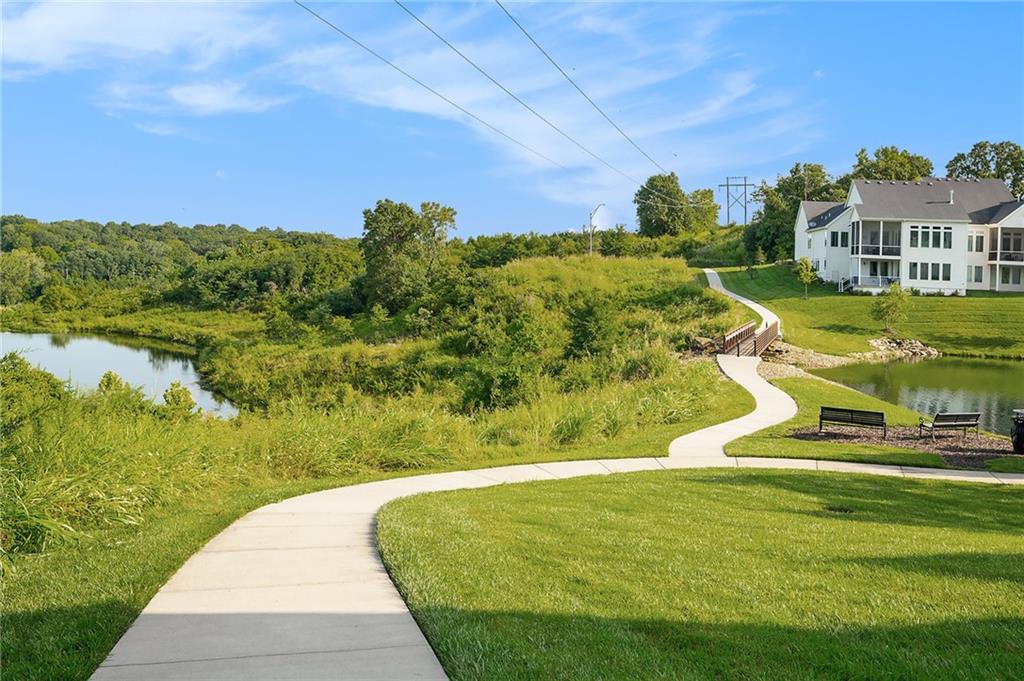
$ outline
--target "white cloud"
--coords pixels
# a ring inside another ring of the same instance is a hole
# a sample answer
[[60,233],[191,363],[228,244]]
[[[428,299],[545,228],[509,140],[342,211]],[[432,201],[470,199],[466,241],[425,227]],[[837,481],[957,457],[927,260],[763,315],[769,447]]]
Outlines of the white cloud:
[[4,13],[4,62],[31,74],[54,70],[69,70],[93,66],[103,58],[134,59],[143,56],[165,56],[180,52],[196,67],[204,66],[219,58],[258,45],[267,45],[274,41],[274,25],[249,5],[225,3],[93,2],[34,3],[19,11],[10,10],[7,4]]
[[812,72],[813,78],[819,80],[825,78],[825,71],[822,69],[817,69]]
[[183,132],[179,127],[170,124],[157,122],[149,123],[136,123],[135,127],[140,130],[147,133],[159,136],[181,136]]
[[255,95],[246,92],[244,84],[233,82],[225,82],[213,83],[200,82],[173,86],[167,90],[167,96],[172,103],[186,112],[197,115],[208,115],[230,113],[257,113],[265,111],[284,102],[284,98]]

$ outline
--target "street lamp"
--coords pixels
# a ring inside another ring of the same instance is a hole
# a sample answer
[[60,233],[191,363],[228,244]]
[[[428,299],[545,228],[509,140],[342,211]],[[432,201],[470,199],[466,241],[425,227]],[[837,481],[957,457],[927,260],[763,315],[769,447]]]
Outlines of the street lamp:
[[594,217],[598,210],[606,204],[600,203],[590,212],[588,229],[589,237],[589,255],[593,256],[593,237],[596,230],[596,226],[594,223]]

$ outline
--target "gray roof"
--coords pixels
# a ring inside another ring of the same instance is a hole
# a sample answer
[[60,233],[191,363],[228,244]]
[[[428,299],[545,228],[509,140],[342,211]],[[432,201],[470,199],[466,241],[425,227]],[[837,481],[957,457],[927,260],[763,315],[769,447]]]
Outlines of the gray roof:
[[842,213],[845,208],[845,204],[840,202],[808,201],[801,201],[800,206],[804,212],[808,222],[808,229],[817,229],[825,226]]
[[997,224],[1019,208],[1024,205],[1024,200],[1014,200],[997,205],[992,208],[984,219],[984,224]]
[[[861,219],[909,219],[963,221],[978,224],[990,224],[991,216],[996,214],[998,208],[1007,203],[1013,202],[1014,198],[1000,179],[968,179],[958,180],[942,178],[926,177],[918,181],[854,180],[854,185],[861,199],[856,208]],[[953,204],[949,202],[951,189],[954,193]]]

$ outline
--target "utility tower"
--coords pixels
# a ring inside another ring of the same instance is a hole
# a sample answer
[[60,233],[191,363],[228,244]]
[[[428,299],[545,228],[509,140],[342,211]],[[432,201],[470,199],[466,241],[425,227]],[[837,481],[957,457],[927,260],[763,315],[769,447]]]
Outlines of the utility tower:
[[724,184],[717,185],[721,188],[724,188],[726,195],[725,200],[727,216],[727,224],[731,224],[731,207],[734,205],[742,206],[743,214],[743,225],[748,224],[748,212],[749,196],[748,189],[756,187],[756,185],[748,182],[748,176],[728,176]]

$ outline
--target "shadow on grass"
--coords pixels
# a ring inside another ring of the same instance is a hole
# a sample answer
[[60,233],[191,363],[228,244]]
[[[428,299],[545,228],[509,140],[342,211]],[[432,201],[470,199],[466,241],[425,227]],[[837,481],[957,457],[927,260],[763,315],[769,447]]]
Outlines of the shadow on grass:
[[[968,618],[925,623],[863,625],[842,622],[825,614],[804,615],[800,624],[703,621],[693,614],[678,612],[669,619],[647,619],[558,612],[486,611],[427,606],[415,615],[451,679],[837,679],[864,679],[1017,678],[1024,665],[1024,617]],[[142,681],[160,679],[316,679],[418,678],[417,671],[430,671],[434,660],[406,614],[269,612],[186,613],[143,615],[97,674],[97,679]],[[49,660],[16,660],[5,668],[5,680],[85,678],[80,674],[65,674]],[[102,613],[102,604],[97,612],[46,611],[32,615],[70,623]],[[9,625],[18,627],[20,614]]]
[[688,618],[682,613],[674,621],[510,612],[483,612],[430,608],[417,615],[451,679],[925,679],[1018,678],[1024,663],[1024,619],[1016,617],[954,620],[925,624],[863,626],[820,618],[817,623],[805,625],[778,625],[767,623],[708,623]]
[[[1000,485],[963,484],[910,479],[852,475],[839,477],[826,474],[798,474],[781,471],[754,475],[714,474],[702,478],[698,482],[732,487],[795,492],[815,499],[823,510],[817,511],[794,509],[786,512],[804,516],[821,517],[828,515],[827,507],[849,508],[853,512],[837,517],[846,522],[864,522],[926,527],[937,527],[1007,533],[1024,533],[1024,490]],[[757,495],[748,495],[752,504]]]
[[1021,555],[985,552],[973,553],[950,553],[900,557],[889,556],[858,559],[854,562],[868,566],[892,569],[920,574],[961,579],[976,579],[997,582],[1009,582],[1024,588],[1024,574],[1022,570]]

